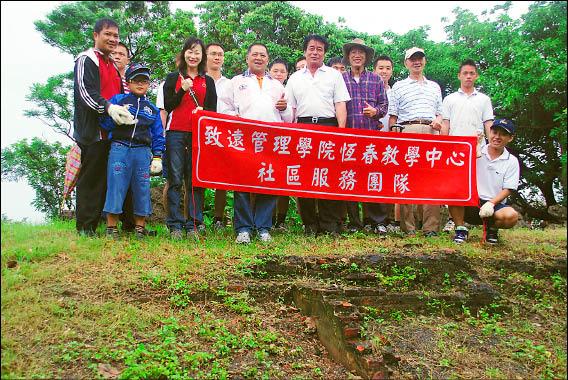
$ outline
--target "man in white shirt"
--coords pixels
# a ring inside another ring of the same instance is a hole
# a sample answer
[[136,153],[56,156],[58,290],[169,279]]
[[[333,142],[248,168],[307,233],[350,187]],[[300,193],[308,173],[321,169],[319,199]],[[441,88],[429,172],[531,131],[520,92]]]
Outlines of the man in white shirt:
[[[217,109],[218,111],[221,106],[221,96],[225,88],[230,81],[227,77],[223,76],[221,69],[224,63],[224,49],[219,43],[211,43],[206,46],[207,66],[207,74],[213,78],[215,82],[215,86],[218,98]],[[217,230],[221,230],[225,228],[225,222],[224,218],[226,202],[227,190],[215,189],[214,208],[214,214],[213,227]]]
[[[346,101],[352,100],[340,72],[323,64],[324,58],[329,45],[326,38],[318,35],[308,35],[304,40],[303,52],[307,63],[306,67],[292,74],[287,83],[286,92],[289,105],[294,111],[294,116],[298,123],[327,125],[345,128],[347,119]],[[305,228],[305,232],[309,234],[321,232],[335,234],[342,232],[342,222],[345,209],[341,201],[325,200],[319,200],[308,198],[299,198],[298,201],[300,214]],[[319,208],[319,214],[315,209]]]
[[[457,92],[450,94],[443,100],[442,107],[443,124],[441,132],[442,135],[463,136],[478,136],[477,156],[481,156],[481,150],[485,143],[484,135],[489,136],[489,130],[494,118],[492,105],[489,97],[475,89],[475,82],[478,78],[477,65],[473,60],[469,59],[461,63],[458,72],[458,78],[460,81],[460,87]],[[455,223],[452,218],[453,210],[458,206],[449,206],[450,219],[444,230],[449,232],[454,229]],[[456,234],[456,243],[463,242],[461,238],[462,234]],[[463,225],[459,227],[466,229]]]
[[[248,47],[246,60],[248,67],[247,71],[231,79],[221,94],[220,113],[238,116],[249,119],[271,122],[292,122],[292,111],[286,102],[284,86],[277,80],[272,78],[266,71],[269,59],[268,50],[264,44],[255,43]],[[257,230],[260,240],[266,242],[273,240],[269,232],[272,225],[272,216],[276,203],[276,196],[257,193],[253,211],[249,193],[234,191],[234,227],[237,234],[236,243],[241,244],[250,244],[253,229]]]
[[[416,47],[407,50],[405,54],[405,65],[409,72],[409,77],[394,84],[389,97],[389,126],[396,124],[403,126],[402,133],[438,134],[442,127],[442,99],[441,90],[438,84],[429,80],[422,74],[426,63],[424,50]],[[436,236],[440,227],[440,205],[423,205],[417,209],[422,216],[424,236],[429,237]],[[416,235],[414,212],[415,205],[407,204],[400,204],[401,230],[409,235]]]
[[475,225],[484,224],[484,241],[489,244],[498,244],[498,228],[513,228],[518,220],[518,213],[504,202],[518,187],[519,179],[519,166],[518,159],[509,153],[506,147],[514,138],[515,126],[509,119],[496,119],[490,128],[489,133],[488,144],[481,149],[481,156],[476,161],[477,181],[477,186],[480,202],[480,207],[459,207],[453,208],[453,215],[456,226],[456,234],[453,240],[457,243],[464,243],[468,237],[468,230],[464,226],[464,221]]

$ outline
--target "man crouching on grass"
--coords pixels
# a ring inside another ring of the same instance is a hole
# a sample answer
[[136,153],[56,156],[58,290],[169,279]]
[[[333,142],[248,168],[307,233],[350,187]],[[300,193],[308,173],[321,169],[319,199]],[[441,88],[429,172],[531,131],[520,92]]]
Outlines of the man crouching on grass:
[[450,206],[450,210],[456,224],[454,242],[460,244],[466,241],[468,237],[468,230],[464,225],[464,221],[476,225],[484,224],[484,241],[489,244],[498,244],[498,229],[503,228],[507,229],[515,226],[518,220],[518,213],[511,207],[504,203],[507,197],[518,188],[519,178],[519,166],[518,159],[509,153],[506,147],[513,139],[515,130],[514,124],[509,119],[496,119],[490,128],[488,145],[484,146],[481,152],[482,156],[477,159],[477,187],[480,200],[480,207],[466,207]]
[[136,237],[141,238],[150,234],[145,228],[145,217],[151,215],[150,180],[150,173],[159,174],[162,170],[161,158],[165,143],[159,109],[147,99],[146,94],[148,90],[150,81],[150,72],[148,68],[140,64],[131,64],[126,71],[126,80],[131,94],[121,94],[111,97],[110,102],[126,108],[135,119],[135,125],[117,125],[109,117],[103,118],[101,123],[102,127],[110,131],[111,146],[108,160],[107,177],[107,190],[104,210],[107,214],[107,236],[114,238],[118,237],[117,225],[126,193],[130,185],[132,191],[135,228]]

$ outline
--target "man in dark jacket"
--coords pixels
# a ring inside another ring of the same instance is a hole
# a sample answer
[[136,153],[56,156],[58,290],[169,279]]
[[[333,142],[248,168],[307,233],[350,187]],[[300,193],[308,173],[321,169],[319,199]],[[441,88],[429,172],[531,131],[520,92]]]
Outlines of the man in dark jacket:
[[129,125],[134,123],[134,117],[123,107],[109,103],[108,99],[122,92],[122,82],[113,60],[110,55],[115,49],[119,40],[118,25],[110,19],[102,19],[96,22],[93,35],[95,43],[94,47],[82,53],[76,58],[74,72],[74,131],[73,136],[81,149],[81,169],[77,183],[76,198],[76,226],[78,233],[90,236],[94,235],[100,218],[104,203],[106,190],[106,173],[109,145],[105,132],[99,126],[99,116],[107,114],[117,123]]

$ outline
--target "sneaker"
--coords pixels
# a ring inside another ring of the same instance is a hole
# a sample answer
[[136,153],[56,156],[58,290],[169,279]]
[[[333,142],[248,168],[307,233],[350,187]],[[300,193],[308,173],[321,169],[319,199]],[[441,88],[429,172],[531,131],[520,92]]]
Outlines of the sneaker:
[[273,240],[272,237],[268,231],[261,231],[259,234],[259,238],[261,242],[270,242]]
[[386,227],[388,233],[395,234],[400,234],[401,232],[400,225],[398,225],[394,223],[389,223]]
[[450,218],[447,222],[443,229],[443,232],[449,233],[453,231],[455,229],[455,225],[454,221]]
[[463,226],[458,226],[455,230],[455,234],[453,240],[456,244],[461,244],[467,241],[469,233],[467,228]]
[[388,231],[385,225],[382,224],[378,224],[374,229],[374,233],[380,236],[386,236],[388,232]]
[[197,233],[201,235],[204,235],[206,232],[206,228],[205,224],[198,224],[196,227]]
[[135,228],[134,232],[136,238],[140,239],[144,238],[148,236],[157,236],[157,232],[155,231],[148,230],[145,228]]
[[114,240],[117,240],[120,236],[117,227],[107,227],[106,230],[106,236]]
[[348,225],[347,230],[348,233],[356,233],[360,231],[360,227],[353,225]]
[[438,236],[438,233],[434,231],[429,231],[424,233],[424,237],[431,238],[429,237],[434,237]]
[[404,235],[408,237],[415,237],[416,235],[416,231],[414,230],[410,230],[407,232],[403,232],[403,236]]
[[498,229],[494,227],[488,227],[486,231],[485,240],[487,244],[489,244],[493,245],[498,244],[499,240],[498,233]]
[[238,233],[238,234],[235,241],[238,244],[248,244],[251,242],[250,233],[246,231],[245,231]]
[[363,231],[367,233],[370,233],[374,231],[372,230],[374,230],[372,225],[371,224],[367,224],[363,227]]
[[174,240],[178,241],[183,239],[183,234],[182,230],[179,230],[178,229],[170,231],[170,237],[173,241]]
[[216,219],[213,225],[214,230],[217,231],[221,231],[225,229],[225,225],[223,221],[220,219]]

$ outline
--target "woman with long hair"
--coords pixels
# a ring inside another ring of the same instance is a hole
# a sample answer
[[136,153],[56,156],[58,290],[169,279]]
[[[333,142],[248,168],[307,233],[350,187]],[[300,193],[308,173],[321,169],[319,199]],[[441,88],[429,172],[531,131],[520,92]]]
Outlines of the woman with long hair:
[[[203,109],[216,112],[217,96],[213,79],[205,74],[206,67],[205,50],[205,44],[199,39],[190,36],[185,42],[179,56],[178,70],[167,75],[164,86],[164,107],[169,114],[166,129],[166,149],[168,153],[168,177],[169,181],[168,198],[168,215],[166,221],[172,239],[179,240],[183,238],[185,229],[188,236],[197,238],[200,233],[204,233],[203,214],[204,188],[192,187],[192,135],[191,130],[192,120],[197,110]],[[185,205],[187,212],[187,220],[180,211],[181,193],[184,177],[187,179],[187,188],[189,192],[188,201]]]

